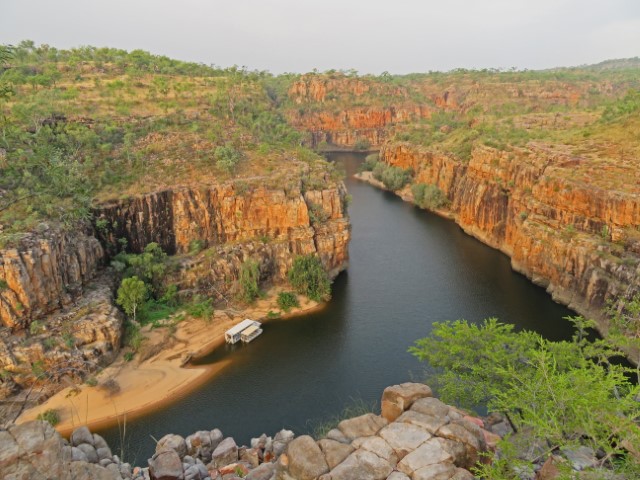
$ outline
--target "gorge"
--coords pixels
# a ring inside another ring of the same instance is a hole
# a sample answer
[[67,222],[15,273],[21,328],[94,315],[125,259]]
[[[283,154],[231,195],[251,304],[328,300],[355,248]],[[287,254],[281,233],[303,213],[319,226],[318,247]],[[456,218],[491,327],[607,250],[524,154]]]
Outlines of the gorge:
[[[385,386],[423,376],[415,360],[401,353],[436,322],[465,318],[475,323],[492,316],[550,339],[569,340],[575,332],[563,318],[574,311],[599,321],[599,329],[633,341],[636,319],[622,326],[608,321],[640,296],[640,167],[637,62],[537,72],[459,71],[402,76],[363,76],[342,72],[274,77],[267,73],[214,68],[148,56],[107,49],[64,51],[19,47],[16,64],[2,67],[3,81],[10,78],[13,96],[2,101],[5,144],[0,153],[0,392],[8,418],[59,392],[51,402],[69,401],[67,410],[49,409],[47,403],[26,412],[18,422],[40,414],[53,414],[66,430],[82,421],[77,405],[100,393],[115,406],[110,424],[120,421],[118,370],[142,368],[164,354],[180,372],[208,371],[210,380],[195,389],[179,382],[164,392],[162,409],[152,401],[127,420],[126,447],[119,426],[99,430],[109,443],[146,458],[154,452],[148,436],[218,427],[240,439],[285,427],[309,434],[313,422],[341,410],[354,395],[369,404]],[[215,347],[222,327],[250,314],[269,321],[260,340],[242,348]],[[299,259],[310,259],[304,287],[294,285],[291,273]],[[44,86],[29,80],[41,63],[56,80]],[[310,284],[334,281],[332,297],[310,294]],[[197,341],[187,335],[193,325],[201,330]],[[283,297],[299,303],[291,315]]]

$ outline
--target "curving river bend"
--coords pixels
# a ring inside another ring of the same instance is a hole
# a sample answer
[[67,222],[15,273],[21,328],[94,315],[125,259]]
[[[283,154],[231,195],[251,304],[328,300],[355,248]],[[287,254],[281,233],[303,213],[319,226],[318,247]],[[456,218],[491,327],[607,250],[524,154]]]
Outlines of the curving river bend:
[[[155,444],[151,437],[158,439],[166,433],[190,434],[198,430],[220,428],[226,436],[233,436],[239,444],[248,444],[250,438],[264,432],[272,435],[284,426],[299,434],[310,432],[315,424],[339,412],[356,398],[370,404],[378,400],[385,386],[421,377],[422,366],[406,350],[415,340],[429,333],[432,322],[463,318],[474,322],[493,316],[522,328],[534,330],[551,339],[565,339],[571,337],[571,326],[562,317],[572,314],[570,310],[553,302],[547,293],[510,269],[509,258],[466,235],[455,223],[405,203],[393,194],[375,189],[352,178],[365,155],[352,153],[333,153],[329,158],[343,165],[347,173],[347,187],[353,199],[349,211],[353,228],[348,271],[341,274],[334,283],[332,300],[325,310],[298,319],[269,323],[260,339],[240,348],[221,348],[206,359],[210,363],[233,357],[232,364],[209,382],[167,407],[127,424],[124,445],[128,461],[142,463],[154,453]],[[115,427],[101,432],[119,454],[120,430]]]

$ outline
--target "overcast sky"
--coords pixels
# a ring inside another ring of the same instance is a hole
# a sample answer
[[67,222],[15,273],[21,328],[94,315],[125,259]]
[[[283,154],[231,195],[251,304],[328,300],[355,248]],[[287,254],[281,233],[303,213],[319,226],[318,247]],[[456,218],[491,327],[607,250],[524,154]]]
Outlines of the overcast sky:
[[318,0],[313,2],[304,0],[0,0],[0,43],[14,43],[27,39],[61,48],[85,45],[118,47],[130,50],[139,48],[181,59],[225,66],[238,65],[278,73],[353,68],[363,73],[402,73],[459,68],[543,68],[594,63],[607,59],[640,56],[640,0]]

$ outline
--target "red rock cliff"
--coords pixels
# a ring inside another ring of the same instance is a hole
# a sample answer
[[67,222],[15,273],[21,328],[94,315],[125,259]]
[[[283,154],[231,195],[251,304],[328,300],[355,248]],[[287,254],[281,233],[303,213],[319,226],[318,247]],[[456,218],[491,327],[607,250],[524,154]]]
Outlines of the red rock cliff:
[[[404,144],[394,144],[383,147],[380,159],[390,165],[413,169],[416,173],[413,183],[435,184],[451,201],[447,210],[464,230],[510,256],[513,267],[547,289],[555,299],[582,313],[600,318],[607,301],[640,290],[640,195],[631,188],[614,188],[603,180],[596,182],[594,178],[607,178],[606,174],[589,175],[588,160],[558,151],[548,146],[531,144],[527,147],[506,152],[483,146],[475,147],[468,165],[448,156]],[[611,164],[610,169],[629,169],[626,178],[632,184],[639,181],[637,171],[630,167]],[[412,200],[410,188],[406,187],[400,194],[407,199]],[[612,177],[624,178],[624,172],[617,171]]]

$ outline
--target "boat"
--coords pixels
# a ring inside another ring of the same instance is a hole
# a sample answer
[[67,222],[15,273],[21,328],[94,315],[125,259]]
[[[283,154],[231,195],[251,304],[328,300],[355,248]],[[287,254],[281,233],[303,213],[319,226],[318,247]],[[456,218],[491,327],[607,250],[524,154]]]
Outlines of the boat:
[[229,344],[234,344],[240,341],[247,343],[254,339],[262,333],[261,323],[250,319],[246,319],[225,332],[225,341]]

